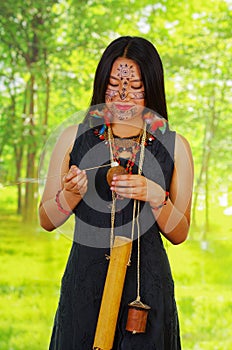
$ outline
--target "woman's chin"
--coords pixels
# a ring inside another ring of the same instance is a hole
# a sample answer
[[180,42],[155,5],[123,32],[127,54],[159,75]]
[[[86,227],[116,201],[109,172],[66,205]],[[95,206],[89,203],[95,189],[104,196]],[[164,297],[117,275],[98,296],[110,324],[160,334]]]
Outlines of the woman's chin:
[[116,103],[111,103],[109,108],[112,114],[113,118],[113,120],[123,121],[127,121],[132,120],[136,118],[141,116],[141,113],[144,107],[139,105],[128,103],[124,103],[118,102],[120,103],[114,102]]

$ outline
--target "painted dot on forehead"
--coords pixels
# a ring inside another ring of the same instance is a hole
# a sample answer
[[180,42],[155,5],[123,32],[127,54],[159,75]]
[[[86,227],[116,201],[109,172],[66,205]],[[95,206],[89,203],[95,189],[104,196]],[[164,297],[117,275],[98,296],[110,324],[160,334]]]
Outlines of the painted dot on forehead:
[[116,75],[122,79],[128,79],[128,80],[134,77],[134,72],[133,65],[128,66],[128,64],[120,64],[119,68],[116,69],[119,71],[118,75]]

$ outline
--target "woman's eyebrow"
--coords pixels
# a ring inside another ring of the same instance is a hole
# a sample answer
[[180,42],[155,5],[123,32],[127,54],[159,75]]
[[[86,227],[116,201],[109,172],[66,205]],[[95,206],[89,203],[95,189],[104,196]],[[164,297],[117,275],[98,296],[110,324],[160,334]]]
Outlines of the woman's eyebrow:
[[137,79],[135,80],[131,80],[131,82],[142,82],[142,79]]
[[120,81],[122,79],[120,79],[116,77],[111,75],[110,78]]

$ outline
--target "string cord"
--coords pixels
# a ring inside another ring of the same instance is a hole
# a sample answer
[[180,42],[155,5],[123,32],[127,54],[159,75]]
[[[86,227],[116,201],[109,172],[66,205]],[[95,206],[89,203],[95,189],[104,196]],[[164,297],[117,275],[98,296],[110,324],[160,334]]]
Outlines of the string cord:
[[[137,259],[137,296],[136,301],[140,301],[140,228],[139,219],[140,205],[140,201],[134,199],[133,208],[132,220],[131,237],[132,242],[134,238],[135,224],[136,221],[138,235],[137,242],[138,246]],[[141,142],[140,151],[140,155],[138,169],[138,175],[142,175],[142,169],[144,161],[145,152],[146,130],[146,123],[144,123],[143,129],[143,133]],[[110,249],[112,250],[114,238],[114,226],[115,220],[116,200],[116,196],[115,192],[112,192],[112,199],[111,218],[111,222],[110,245]],[[108,130],[108,139],[110,147],[110,152],[111,162],[114,163],[114,157],[112,144],[114,140],[111,127],[109,125]],[[128,263],[129,266],[130,264],[132,251],[131,251]],[[135,215],[137,210],[137,216]]]
[[[138,236],[137,241],[138,246],[137,253],[137,296],[136,300],[139,301],[140,301],[141,297],[140,299],[140,225],[139,221],[140,205],[140,201],[136,201],[137,203],[137,218],[136,216],[137,232]],[[144,161],[145,154],[145,150],[146,132],[146,125],[144,122],[144,132],[142,138],[141,144],[140,157],[138,169],[138,174],[141,175],[142,173],[142,169]]]
[[[22,181],[18,181],[11,183],[3,185],[1,185],[1,187],[5,187],[14,186],[26,183],[37,183],[37,182],[46,180],[52,178],[54,178],[67,175],[67,173],[61,173],[63,174],[56,175],[52,175],[48,177],[40,178],[33,178],[23,179]],[[84,169],[80,169],[83,171],[88,171],[101,168],[107,167],[111,166],[111,163],[109,163],[99,166],[92,167]]]

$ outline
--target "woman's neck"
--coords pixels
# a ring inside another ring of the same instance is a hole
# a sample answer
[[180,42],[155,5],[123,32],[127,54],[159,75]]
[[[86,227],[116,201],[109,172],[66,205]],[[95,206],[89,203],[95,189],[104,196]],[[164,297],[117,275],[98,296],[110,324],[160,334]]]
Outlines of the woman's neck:
[[116,122],[115,124],[114,121],[111,125],[112,130],[113,134],[121,138],[128,138],[133,136],[138,135],[143,127],[144,122],[143,121],[141,117],[138,121]]

